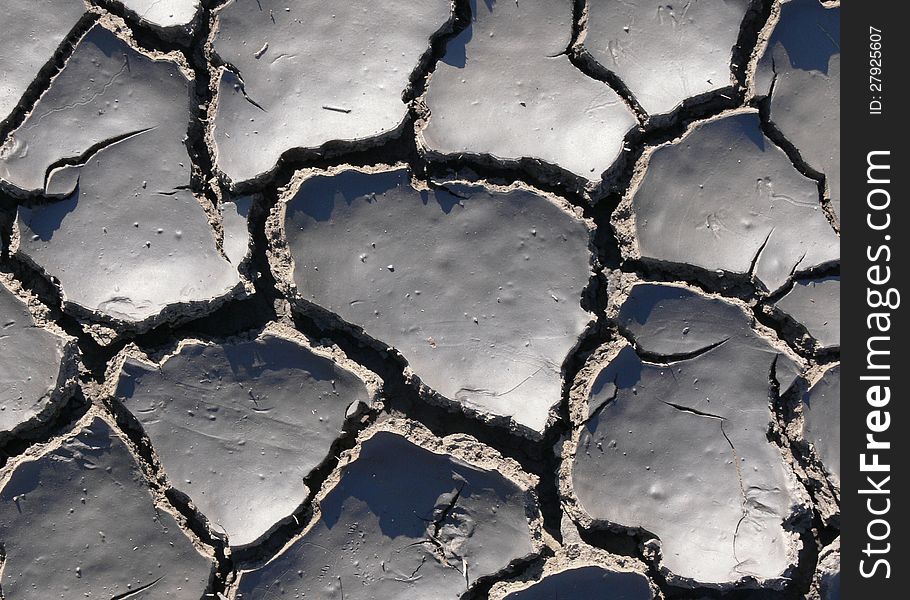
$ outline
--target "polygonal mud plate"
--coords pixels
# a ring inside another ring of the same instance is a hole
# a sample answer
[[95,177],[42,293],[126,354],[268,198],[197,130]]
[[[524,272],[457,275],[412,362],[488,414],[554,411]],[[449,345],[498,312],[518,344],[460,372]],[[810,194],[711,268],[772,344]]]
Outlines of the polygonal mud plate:
[[0,539],[3,545],[2,588],[6,599],[45,600],[52,598],[164,598],[176,600],[198,600],[206,590],[215,565],[210,553],[187,537],[173,514],[151,492],[142,472],[122,438],[101,418],[89,416],[70,434],[7,466],[2,475],[3,486],[0,492]]
[[586,76],[569,61],[566,52],[571,41],[573,8],[571,0],[526,0],[521,2],[471,2],[472,22],[467,28],[446,43],[446,52],[430,78],[425,100],[431,114],[419,138],[424,148],[432,154],[449,155],[480,155],[511,163],[523,159],[547,162],[588,181],[600,181],[601,176],[622,153],[624,136],[637,122],[633,113],[609,86]]
[[[166,58],[146,56],[100,25],[95,25],[78,43],[72,55],[21,126],[13,132],[0,153],[0,177],[27,195],[55,197],[19,211],[17,256],[59,281],[65,310],[83,319],[103,321],[117,328],[143,330],[163,320],[181,318],[208,310],[214,305],[245,290],[237,269],[222,252],[211,221],[245,231],[245,224],[229,220],[189,190],[191,166],[186,144],[191,88],[177,54]],[[238,209],[227,202],[222,208],[227,211]]]
[[741,110],[695,125],[682,138],[648,151],[637,168],[639,173],[614,220],[626,256],[661,263],[685,264],[705,270],[754,277],[769,291],[776,291],[794,274],[832,264],[839,260],[839,237],[827,220],[820,202],[816,182],[801,175],[783,152],[762,133],[758,112]]
[[37,323],[26,303],[6,287],[4,280],[0,279],[0,320],[2,347],[0,354],[0,443],[49,419],[66,401],[72,393],[75,385],[77,351],[75,340],[52,326]]
[[459,598],[480,578],[496,574],[513,562],[534,556],[541,548],[540,519],[531,490],[537,479],[520,471],[518,465],[465,435],[436,438],[417,423],[394,419],[367,430],[354,450],[342,456],[341,465],[320,492],[314,519],[297,539],[267,563],[257,568],[241,568],[237,592],[245,600],[272,598],[279,594],[358,600],[394,598],[400,600]]
[[0,5],[0,23],[4,23],[4,32],[0,39],[0,71],[2,78],[0,85],[0,125],[4,124],[38,74],[53,58],[60,46],[85,14],[85,6],[82,0],[4,0]]
[[218,10],[210,42],[217,61],[228,65],[215,73],[218,89],[217,102],[209,134],[215,149],[216,167],[236,184],[264,177],[275,168],[282,154],[294,149],[318,149],[330,142],[364,143],[396,133],[408,113],[401,94],[409,87],[410,77],[428,51],[431,38],[451,28],[451,0],[426,0],[419,2],[328,3],[318,0],[232,0]]
[[345,358],[340,352],[313,348],[301,335],[273,323],[257,336],[234,338],[216,344],[191,340],[182,342],[175,352],[154,363],[130,350],[123,358],[113,392],[139,421],[172,485],[190,498],[215,533],[224,533],[233,548],[254,543],[292,515],[311,494],[304,478],[329,456],[334,441],[342,435],[346,420],[371,404],[380,380]]
[[191,35],[195,27],[200,7],[200,0],[107,0],[122,6],[130,16],[138,20],[145,25],[149,25],[165,37],[170,39],[185,40]]
[[616,74],[630,90],[643,109],[652,115],[668,113],[688,99],[734,84],[731,68],[732,51],[737,41],[741,24],[751,4],[749,0],[700,0],[669,4],[662,1],[642,0],[619,1],[615,0],[591,0],[587,5],[587,19],[583,45],[602,66]]
[[272,267],[287,291],[306,312],[314,305],[330,311],[374,340],[397,349],[408,362],[411,372],[434,391],[426,395],[479,416],[538,436],[551,420],[554,408],[561,401],[561,365],[592,318],[579,304],[591,274],[590,225],[560,202],[525,188],[496,188],[456,183],[425,189],[414,189],[405,169],[367,173],[352,170],[308,177],[278,207],[272,218]]
[[563,598],[585,600],[650,600],[654,597],[656,588],[647,577],[645,565],[633,559],[611,555],[604,551],[580,544],[569,544],[544,563],[542,570],[531,579],[495,583],[489,594],[490,600],[551,600]]
[[841,447],[840,442],[840,365],[838,364],[824,372],[821,378],[803,395],[801,408],[802,420],[802,437],[812,448],[836,484],[839,484]]
[[779,18],[767,43],[767,47],[758,62],[755,77],[756,95],[770,95],[769,112],[771,121],[794,147],[809,167],[825,175],[827,186],[826,194],[831,201],[836,215],[840,214],[840,13],[839,6],[824,6],[817,0],[785,0],[780,7]]
[[797,561],[800,522],[808,513],[808,498],[788,466],[786,452],[768,439],[774,418],[770,406],[773,376],[783,391],[791,387],[799,372],[797,362],[750,327],[751,319],[742,307],[674,285],[640,284],[633,287],[615,318],[621,330],[636,342],[634,347],[623,342],[612,343],[594,354],[582,370],[571,395],[572,436],[563,447],[561,486],[570,516],[584,528],[640,529],[658,538],[647,546],[660,549],[655,558],[671,584],[725,588],[743,584],[782,588]]
[[840,347],[840,276],[834,276],[815,280],[795,283],[791,290],[775,303],[775,307],[803,327],[810,336],[816,341],[818,348],[824,350]]

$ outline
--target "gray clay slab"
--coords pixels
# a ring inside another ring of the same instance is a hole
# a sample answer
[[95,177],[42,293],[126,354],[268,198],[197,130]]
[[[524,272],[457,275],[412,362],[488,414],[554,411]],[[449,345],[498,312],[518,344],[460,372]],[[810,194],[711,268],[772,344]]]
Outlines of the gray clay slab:
[[792,165],[784,152],[762,134],[758,113],[740,112],[699,124],[680,140],[658,148],[653,153],[643,178],[632,198],[634,225],[642,258],[665,262],[690,264],[704,269],[754,275],[770,292],[779,289],[792,274],[835,262],[839,259],[839,238],[827,220],[821,207],[816,182],[801,175]]
[[199,553],[170,513],[157,507],[140,470],[121,439],[104,421],[95,418],[55,449],[16,465],[0,493],[0,536],[4,549],[2,588],[6,599],[45,600],[52,598],[108,598],[198,600],[206,590],[213,568],[213,561]]
[[840,366],[838,365],[826,371],[820,380],[813,385],[803,398],[803,438],[811,444],[827,470],[839,480],[840,474],[840,457],[841,453],[840,440]]
[[661,566],[679,579],[710,585],[728,585],[750,576],[763,581],[783,577],[795,560],[794,541],[782,527],[797,501],[780,451],[766,436],[771,420],[769,378],[774,368],[785,390],[795,377],[795,366],[749,328],[749,318],[742,310],[679,287],[650,284],[636,285],[617,319],[633,332],[639,351],[628,345],[596,375],[587,403],[596,409],[581,431],[573,468],[573,488],[584,510],[596,521],[643,528],[661,541]]
[[757,68],[756,77],[757,94],[770,94],[770,119],[796,148],[809,166],[825,175],[831,200],[837,215],[840,208],[840,6],[825,7],[817,0],[789,0],[782,3],[780,17]]
[[547,576],[528,588],[510,593],[502,600],[557,600],[564,598],[591,600],[651,600],[653,596],[647,578],[638,573],[615,571],[595,566],[584,566],[567,569]]
[[774,305],[803,326],[822,348],[835,348],[840,346],[840,278],[835,276],[807,282],[796,282],[790,291]]
[[175,62],[147,57],[98,24],[80,40],[73,54],[23,124],[9,137],[0,160],[0,177],[25,192],[45,193],[58,199],[19,210],[19,255],[59,280],[65,302],[86,312],[122,322],[139,323],[155,319],[164,311],[189,310],[232,294],[241,286],[238,271],[218,250],[208,214],[189,188],[191,167],[186,145],[190,95],[189,84]]
[[200,6],[199,0],[116,0],[129,11],[134,14],[140,19],[150,24],[164,29],[189,26],[195,18]]
[[477,579],[499,572],[513,560],[530,555],[533,551],[525,505],[525,491],[496,471],[483,469],[420,447],[398,434],[382,431],[363,441],[358,458],[344,468],[339,481],[320,502],[321,517],[284,551],[261,568],[241,573],[237,594],[245,600],[271,599],[279,595],[364,600],[394,598],[398,600],[459,599]]
[[341,433],[348,407],[370,401],[363,381],[328,358],[318,355],[298,342],[269,332],[254,340],[218,344],[186,343],[159,365],[144,363],[130,358],[122,367],[116,393],[142,424],[173,487],[187,494],[215,531],[224,532],[232,546],[245,546],[255,541],[296,510],[310,494],[303,479],[328,456],[333,442]]
[[430,79],[426,99],[430,114],[429,121],[422,133],[424,144],[429,150],[444,154],[483,154],[506,160],[534,158],[556,165],[584,179],[598,181],[623,150],[623,137],[636,123],[635,117],[616,93],[604,83],[587,77],[569,61],[566,51],[571,40],[573,7],[571,0],[525,0],[521,2],[471,2],[472,22],[465,30],[447,42],[445,54]]
[[583,45],[600,64],[617,75],[631,91],[638,102],[650,114],[669,113],[685,100],[732,84],[731,59],[743,19],[750,5],[749,0],[698,0],[694,2],[667,3],[662,0],[591,0],[587,5],[587,27]]
[[51,412],[62,399],[72,356],[69,347],[69,342],[63,337],[37,325],[25,304],[0,283],[0,356],[0,441]]
[[500,192],[477,186],[451,184],[444,189],[418,190],[411,187],[406,170],[369,174],[349,170],[333,176],[319,176],[306,180],[286,206],[285,233],[293,264],[292,278],[300,298],[336,313],[347,322],[362,328],[368,335],[399,350],[421,381],[443,396],[483,414],[506,419],[539,433],[546,427],[550,411],[561,399],[561,365],[591,318],[580,306],[581,296],[591,274],[587,224],[553,201],[525,189]]
[[217,12],[212,43],[215,54],[231,67],[218,75],[218,95],[212,130],[218,169],[236,183],[252,180],[273,170],[284,152],[297,148],[312,149],[337,141],[356,142],[394,132],[404,120],[408,109],[401,99],[410,77],[429,46],[431,35],[448,26],[452,11],[450,0],[427,0],[420,2],[331,3],[318,0],[233,0]]
[[59,46],[85,13],[85,6],[81,0],[4,0],[0,5],[0,21],[3,25],[3,34],[0,38],[0,113],[0,123],[7,119],[39,72],[53,57]]

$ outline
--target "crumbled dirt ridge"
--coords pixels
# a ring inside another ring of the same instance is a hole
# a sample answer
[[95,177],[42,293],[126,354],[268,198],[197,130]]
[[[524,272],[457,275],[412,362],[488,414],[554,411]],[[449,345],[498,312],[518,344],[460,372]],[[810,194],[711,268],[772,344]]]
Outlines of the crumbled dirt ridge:
[[131,595],[150,588],[170,598],[196,600],[204,593],[215,570],[211,552],[182,527],[182,520],[146,482],[129,443],[106,418],[94,410],[85,415],[69,433],[46,444],[34,446],[0,470],[0,536],[5,544],[1,583],[8,597],[39,599],[75,595]]
[[[622,330],[626,323],[639,323],[623,334],[635,340],[634,348],[624,341],[612,341],[595,352],[581,370],[570,393],[571,431],[561,448],[560,488],[565,510],[577,524],[588,530],[609,529],[659,537],[644,546],[669,582],[676,586],[727,589],[740,586],[782,588],[796,563],[810,502],[790,465],[795,462],[787,447],[777,447],[764,434],[777,426],[769,405],[770,381],[756,379],[752,397],[764,411],[751,420],[735,410],[730,413],[727,404],[748,393],[733,386],[712,384],[716,367],[698,365],[719,352],[733,352],[737,359],[725,358],[725,364],[746,364],[767,354],[765,369],[775,374],[782,391],[790,388],[799,372],[799,359],[754,332],[742,307],[716,297],[713,305],[742,321],[739,332],[710,311],[709,298],[698,294],[705,306],[693,313],[690,321],[676,323],[658,314],[693,293],[679,286],[640,284],[633,287],[622,308],[634,307],[615,316]],[[697,513],[698,499],[685,500],[687,509],[668,520],[657,516],[667,503],[674,504],[688,490],[695,494],[720,495],[728,486],[732,498],[705,503],[712,518],[693,516],[694,535],[699,536],[700,564],[686,564],[684,547],[672,548],[685,537],[679,532],[662,536],[660,529],[686,528],[679,516]],[[609,468],[592,457],[623,451],[609,458],[613,474],[579,482],[579,469]],[[637,440],[647,434],[624,435],[627,422],[630,434],[636,426],[669,429],[656,433],[645,449]],[[714,464],[727,475],[698,487],[707,474],[700,472]],[[701,465],[682,487],[662,478],[684,474],[695,465]],[[743,512],[720,516],[717,505],[736,506],[736,497],[743,498]],[[687,443],[680,447],[668,442],[673,431],[687,431]],[[613,478],[626,482],[621,490],[605,489],[595,484]],[[705,445],[694,462],[680,456],[701,443]],[[775,462],[780,466],[776,475],[757,470],[757,462],[772,470]],[[633,410],[648,412],[645,421],[635,422]],[[628,497],[627,488],[645,486],[634,498]],[[693,421],[687,425],[667,425],[675,418]],[[659,299],[652,309],[644,290]],[[653,326],[639,320],[651,310]],[[737,545],[736,536],[748,535],[751,541]],[[694,397],[681,382],[693,381]],[[635,478],[653,478],[653,484],[639,483]],[[695,402],[699,393],[708,394],[707,401]],[[732,534],[717,524],[730,522]],[[624,431],[606,432],[605,427],[620,428]],[[723,398],[727,390],[737,398]],[[599,420],[603,410],[611,414]],[[648,517],[650,502],[655,512]],[[672,466],[676,460],[689,464]]]
[[[33,295],[22,289],[17,281],[0,272],[0,318],[3,324],[3,351],[0,355],[0,443],[18,437],[51,421],[75,391],[79,352],[75,340],[46,319],[46,309]],[[29,365],[28,372],[22,368],[23,363]]]
[[811,589],[807,597],[808,600],[840,600],[840,595],[840,537],[823,549],[819,557],[818,565]]
[[[546,560],[540,568],[516,578],[496,583],[489,592],[489,600],[543,600],[558,597],[568,597],[589,600],[649,600],[660,595],[659,589],[648,579],[646,565],[636,559],[614,555],[582,543],[566,543],[554,555]],[[533,574],[531,580],[526,577]]]
[[189,499],[204,518],[213,535],[226,537],[233,550],[257,544],[290,520],[312,493],[305,480],[325,460],[334,443],[349,426],[348,420],[376,407],[382,380],[350,360],[336,347],[316,346],[303,335],[279,323],[271,323],[259,332],[217,341],[181,340],[175,350],[155,361],[130,344],[114,362],[106,390],[108,398],[133,414],[150,441],[155,460],[169,477],[166,485]]
[[[437,438],[417,422],[393,418],[377,423],[360,434],[356,448],[346,452],[317,497],[312,523],[269,562],[240,570],[235,597],[247,600],[270,597],[276,593],[321,594],[346,599],[389,597],[418,600],[427,597],[460,597],[480,580],[494,575],[512,565],[540,554],[545,543],[533,488],[537,479],[521,471],[518,465],[466,435]],[[491,493],[500,500],[493,506],[487,506],[478,514]],[[401,488],[409,473],[416,476]],[[342,542],[337,554],[332,543]]]
[[[354,331],[360,329],[384,348],[393,346],[409,363],[408,375],[421,380],[427,400],[463,407],[486,420],[539,437],[554,418],[561,391],[562,365],[590,324],[592,315],[581,308],[581,301],[594,270],[590,223],[566,203],[520,185],[506,187],[450,181],[416,188],[405,169],[384,170],[342,169],[323,174],[309,172],[294,181],[268,220],[272,269],[287,294],[306,312],[328,311]],[[457,289],[445,289],[454,276],[460,283]]]
[[[217,102],[209,109],[210,121],[207,135],[218,173],[233,186],[268,180],[286,154],[320,150],[328,145],[343,144],[348,151],[373,146],[402,135],[409,108],[402,97],[410,85],[411,74],[422,66],[432,40],[449,32],[453,23],[452,0],[433,0],[417,4],[390,2],[371,8],[345,4],[329,4],[313,0],[261,0],[256,3],[231,0],[216,9],[208,43],[213,89],[217,89]],[[376,42],[381,40],[383,51],[376,52]],[[251,145],[260,151],[249,153]]]
[[[94,25],[77,44],[75,51],[21,126],[4,143],[0,175],[23,193],[61,199],[36,201],[20,208],[11,246],[15,256],[58,285],[65,310],[80,319],[114,331],[143,332],[163,322],[189,319],[208,311],[231,298],[245,295],[251,288],[242,271],[243,258],[226,256],[221,246],[225,218],[232,237],[242,237],[247,225],[230,214],[241,208],[229,201],[217,208],[188,189],[191,167],[184,141],[190,117],[187,106],[173,103],[184,93],[192,99],[191,74],[179,53],[157,54],[140,51],[121,34],[123,24],[111,16]],[[80,76],[86,69],[90,96],[74,107],[62,104],[69,89],[85,85]],[[83,122],[77,138],[64,144],[42,145],[47,137],[78,123]],[[67,241],[55,232],[71,232],[75,227],[85,235],[88,244],[75,253],[62,246]],[[197,263],[175,266],[171,255],[183,247]],[[165,275],[172,282],[176,293],[166,291],[157,283]],[[148,172],[133,172],[121,163],[149,165]],[[117,78],[131,76],[130,87],[121,90]],[[146,87],[143,98],[129,96],[136,86]],[[109,267],[99,269],[97,263],[111,254]],[[84,119],[95,119],[96,129],[84,128]],[[123,65],[109,64],[121,52]],[[153,204],[155,211],[151,214],[142,204]],[[94,273],[89,287],[85,273]],[[156,145],[153,157],[146,150]]]
[[469,155],[487,157],[496,163],[517,166],[524,161],[542,161],[597,185],[605,172],[625,150],[624,135],[638,123],[635,116],[615,90],[575,68],[567,55],[573,32],[573,3],[569,0],[553,2],[535,0],[524,2],[472,3],[473,21],[447,43],[446,52],[427,81],[427,91],[420,100],[430,114],[420,122],[417,134],[419,147],[432,159]]
[[799,434],[793,438],[802,440],[810,446],[813,453],[824,467],[834,488],[840,491],[840,438],[838,434],[840,427],[840,365],[839,363],[824,371],[821,375],[802,396],[802,401],[799,406],[798,417],[792,425],[799,429]]

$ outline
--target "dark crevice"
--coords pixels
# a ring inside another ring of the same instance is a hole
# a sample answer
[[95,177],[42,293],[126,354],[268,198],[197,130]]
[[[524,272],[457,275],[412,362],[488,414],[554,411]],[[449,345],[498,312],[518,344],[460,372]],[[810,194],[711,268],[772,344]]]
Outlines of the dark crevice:
[[794,352],[803,358],[820,365],[826,365],[840,360],[840,347],[822,348],[803,325],[776,307],[775,304],[791,292],[797,282],[808,282],[829,277],[840,277],[840,265],[835,263],[801,276],[793,278],[778,290],[759,301],[753,308],[752,312],[758,322],[774,331],[779,339],[783,340]]
[[775,230],[773,227],[772,227],[752,258],[748,272],[750,278],[755,278],[755,272],[757,265]]
[[104,398],[102,401],[105,407],[113,416],[118,427],[129,440],[138,458],[149,485],[155,490],[164,495],[170,505],[184,518],[186,528],[190,530],[196,538],[212,549],[216,567],[210,586],[211,594],[224,593],[227,583],[225,579],[226,574],[233,573],[233,561],[222,538],[213,533],[204,515],[198,512],[185,495],[166,484],[166,478],[163,468],[158,461],[150,440],[136,417],[116,398]]
[[[219,66],[234,75],[239,83],[239,90],[246,101],[258,109],[263,112],[268,112],[263,106],[251,98],[247,92],[244,80],[238,68],[226,61],[221,60]],[[351,112],[347,110],[333,107],[323,106],[324,109],[330,110],[334,110],[342,112]]]
[[[701,417],[725,421],[726,417],[702,411],[692,408],[662,400],[663,403],[679,411]],[[721,430],[731,448],[735,449],[732,442],[723,429]]]
[[514,578],[531,573],[540,573],[547,557],[552,555],[552,552],[545,548],[541,554],[512,561],[506,568],[497,573],[479,578],[472,584],[470,589],[461,596],[459,600],[488,600],[490,590],[497,582]]
[[796,170],[806,177],[815,181],[818,188],[819,203],[830,225],[836,233],[840,234],[840,223],[836,216],[830,199],[827,195],[827,185],[825,175],[810,165],[802,156],[798,148],[791,142],[787,138],[774,122],[771,113],[771,100],[775,86],[777,76],[775,72],[768,95],[760,98],[755,99],[751,102],[758,108],[762,133],[784,152]]
[[798,404],[806,388],[806,382],[801,376],[794,385],[782,394],[777,377],[777,359],[774,360],[769,373],[769,400],[774,422],[767,432],[769,441],[784,452],[789,451],[802,468],[803,472],[796,472],[801,484],[808,493],[813,504],[812,515],[796,514],[784,525],[789,529],[798,533],[802,546],[799,552],[796,566],[789,575],[789,583],[782,598],[795,600],[805,598],[810,588],[817,564],[821,545],[819,531],[825,531],[824,537],[832,539],[840,533],[830,534],[839,527],[835,518],[832,523],[824,524],[817,509],[820,501],[826,501],[818,496],[818,486],[823,486],[830,495],[834,493],[826,482],[817,481],[811,477],[804,477],[809,462],[799,447],[801,444],[787,436],[788,425],[795,418]]
[[737,88],[744,91],[748,84],[748,70],[758,44],[760,35],[767,24],[775,4],[774,0],[752,0],[741,25],[736,45],[732,48],[731,69]]
[[[7,256],[16,202],[0,192],[0,231],[5,269],[50,308],[50,319],[77,339],[85,367],[83,382],[103,382],[108,364],[130,339],[144,349],[172,348],[185,337],[218,338],[255,330],[284,317],[279,307],[284,299],[269,265],[266,220],[278,203],[279,189],[289,184],[299,169],[406,164],[415,178],[445,190],[445,180],[487,181],[497,184],[525,183],[566,200],[596,224],[591,248],[597,260],[581,304],[596,317],[562,364],[563,389],[555,423],[534,440],[496,422],[487,424],[453,403],[433,404],[405,374],[406,359],[323,309],[298,301],[291,316],[294,326],[312,340],[327,340],[342,349],[348,357],[382,377],[386,413],[419,421],[439,437],[457,433],[470,435],[519,463],[523,470],[539,477],[535,491],[547,533],[561,541],[562,505],[559,494],[557,446],[570,431],[569,394],[588,357],[600,346],[621,336],[606,317],[608,268],[634,274],[644,281],[685,282],[703,291],[759,302],[753,311],[758,321],[772,328],[800,354],[818,364],[831,363],[840,356],[801,349],[778,314],[762,311],[792,288],[792,284],[768,296],[751,277],[762,249],[757,253],[749,274],[709,271],[692,266],[645,260],[623,260],[619,241],[610,219],[632,183],[634,171],[646,149],[679,139],[692,124],[744,105],[747,65],[774,3],[769,0],[753,0],[741,27],[731,62],[735,85],[687,100],[670,114],[649,117],[619,77],[596,62],[578,41],[584,27],[585,0],[574,1],[572,38],[565,54],[577,69],[617,91],[641,122],[624,137],[624,150],[597,186],[556,166],[532,159],[501,161],[488,156],[464,154],[441,156],[418,148],[415,131],[429,115],[421,99],[448,41],[471,24],[468,0],[455,0],[453,19],[432,36],[402,95],[408,113],[396,130],[361,142],[328,142],[316,149],[289,149],[266,176],[232,187],[218,178],[206,133],[215,95],[212,74],[224,62],[206,53],[216,8],[225,0],[204,1],[193,35],[184,37],[149,26],[115,0],[94,1],[125,20],[140,49],[181,53],[193,70],[193,98],[187,145],[193,167],[191,189],[216,206],[222,197],[258,191],[249,216],[252,254],[248,266],[256,293],[227,301],[203,316],[180,323],[163,323],[142,334],[132,333],[105,347],[86,332],[78,319],[62,311],[60,291],[53,280],[21,258]],[[225,594],[240,565],[252,568],[265,562],[312,523],[315,496],[337,468],[340,454],[354,447],[357,434],[379,415],[369,412],[347,419],[344,432],[332,445],[325,460],[304,479],[312,494],[293,515],[254,546],[232,552],[184,494],[163,484],[164,474],[138,421],[115,399],[109,407],[137,449],[153,486],[162,491],[198,538],[214,549],[217,566],[209,596]],[[655,561],[646,557],[646,543],[655,537],[646,531],[604,526],[578,530],[584,542],[620,555],[640,558],[667,599],[795,600],[806,595],[821,547],[834,539],[840,531],[816,512],[810,527],[801,531],[804,547],[792,581],[784,591],[691,589],[670,585]],[[80,22],[34,82],[11,117],[0,125],[0,140],[19,126],[71,52],[77,39],[99,18],[91,13]],[[46,427],[0,446],[0,458],[3,462],[34,445],[63,435],[90,406],[79,390]],[[502,572],[476,580],[461,600],[483,600],[496,580],[539,573],[549,549],[540,555],[515,561]],[[756,99],[765,135],[783,149],[800,172],[818,182],[824,206],[824,176],[810,168],[770,120],[770,100]],[[799,390],[779,398],[772,385],[772,405],[782,432],[794,417]],[[821,468],[801,444],[773,432],[768,435],[781,447],[788,447],[801,464]],[[669,356],[638,353],[645,360],[658,363],[691,359],[722,344],[724,340],[694,352]],[[813,499],[834,493],[827,482],[803,481]],[[811,277],[840,272],[838,265],[828,265],[804,275]],[[676,409],[707,417],[722,417],[671,404]]]
[[72,394],[61,402],[47,418],[31,425],[27,428],[16,433],[14,437],[0,442],[0,468],[4,467],[10,459],[21,455],[35,445],[46,443],[69,432],[78,420],[84,416],[90,407],[91,403],[84,395],[81,389],[77,387]]
[[142,29],[168,43],[188,48],[193,42],[191,31],[198,28],[200,21],[204,20],[206,13],[204,9],[206,2],[202,2],[194,18],[188,24],[163,27],[146,20],[144,14],[140,14],[130,9],[120,0],[89,0],[90,3],[120,17],[132,27]]
[[406,104],[411,104],[425,93],[428,80],[430,76],[435,70],[438,63],[444,55],[448,41],[457,36],[471,24],[471,13],[469,0],[452,0],[453,9],[449,20],[438,30],[430,36],[428,48],[422,55],[410,75],[408,85],[402,94],[402,101]]
[[52,172],[56,169],[69,166],[74,167],[83,166],[94,156],[108,148],[123,141],[155,129],[155,126],[123,133],[98,142],[92,145],[78,156],[62,158],[50,164],[46,170],[44,181],[45,195]]
[[111,597],[111,600],[126,600],[142,593],[156,585],[163,577],[163,575],[153,580],[128,591]]
[[108,363],[121,348],[123,344],[113,344],[109,346],[103,346],[87,333],[79,321],[71,315],[63,311],[60,291],[55,282],[50,280],[47,275],[28,262],[15,255],[5,258],[0,269],[16,279],[26,291],[39,299],[49,310],[48,318],[67,334],[75,338],[81,354],[80,358],[86,370],[82,375],[83,381],[99,382],[103,380],[105,370]]
[[647,113],[637,100],[632,92],[620,77],[600,63],[589,53],[581,40],[587,26],[587,0],[574,0],[573,5],[573,23],[571,41],[565,53],[571,63],[581,72],[591,78],[604,83],[617,93],[639,122],[640,125],[644,125],[649,117]]
[[[655,353],[642,349],[638,343],[634,342],[636,352],[641,359],[647,362],[659,364],[666,364],[694,359],[710,352],[726,343],[731,338],[726,338],[692,351],[669,354]],[[634,339],[630,334],[626,337]],[[704,416],[714,416],[706,413]]]
[[716,294],[730,298],[735,298],[747,301],[755,300],[763,297],[763,291],[756,288],[751,277],[746,274],[720,270],[710,270],[690,264],[668,262],[651,259],[626,259],[621,266],[622,272],[635,275],[637,278],[651,282],[684,282],[707,294]]
[[12,242],[12,237],[13,227],[16,217],[16,201],[0,190],[0,268],[4,268],[10,257],[10,249]]
[[840,361],[840,347],[824,348],[813,338],[805,326],[775,307],[773,303],[762,302],[754,307],[753,313],[757,321],[771,329],[797,354],[803,358],[823,366]]

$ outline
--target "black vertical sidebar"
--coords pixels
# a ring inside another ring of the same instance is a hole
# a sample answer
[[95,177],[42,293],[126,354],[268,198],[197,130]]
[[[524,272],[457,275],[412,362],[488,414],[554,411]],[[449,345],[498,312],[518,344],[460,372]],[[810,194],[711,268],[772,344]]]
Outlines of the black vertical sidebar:
[[842,597],[848,600],[906,598],[907,564],[902,560],[907,539],[907,499],[902,492],[910,482],[906,464],[910,459],[910,412],[906,407],[910,365],[901,349],[908,343],[903,304],[910,301],[907,285],[910,262],[906,240],[910,223],[907,210],[908,152],[908,97],[905,82],[910,66],[910,34],[903,20],[906,3],[882,0],[842,1],[841,155],[842,203],[842,386],[841,409],[842,457],[841,577]]

